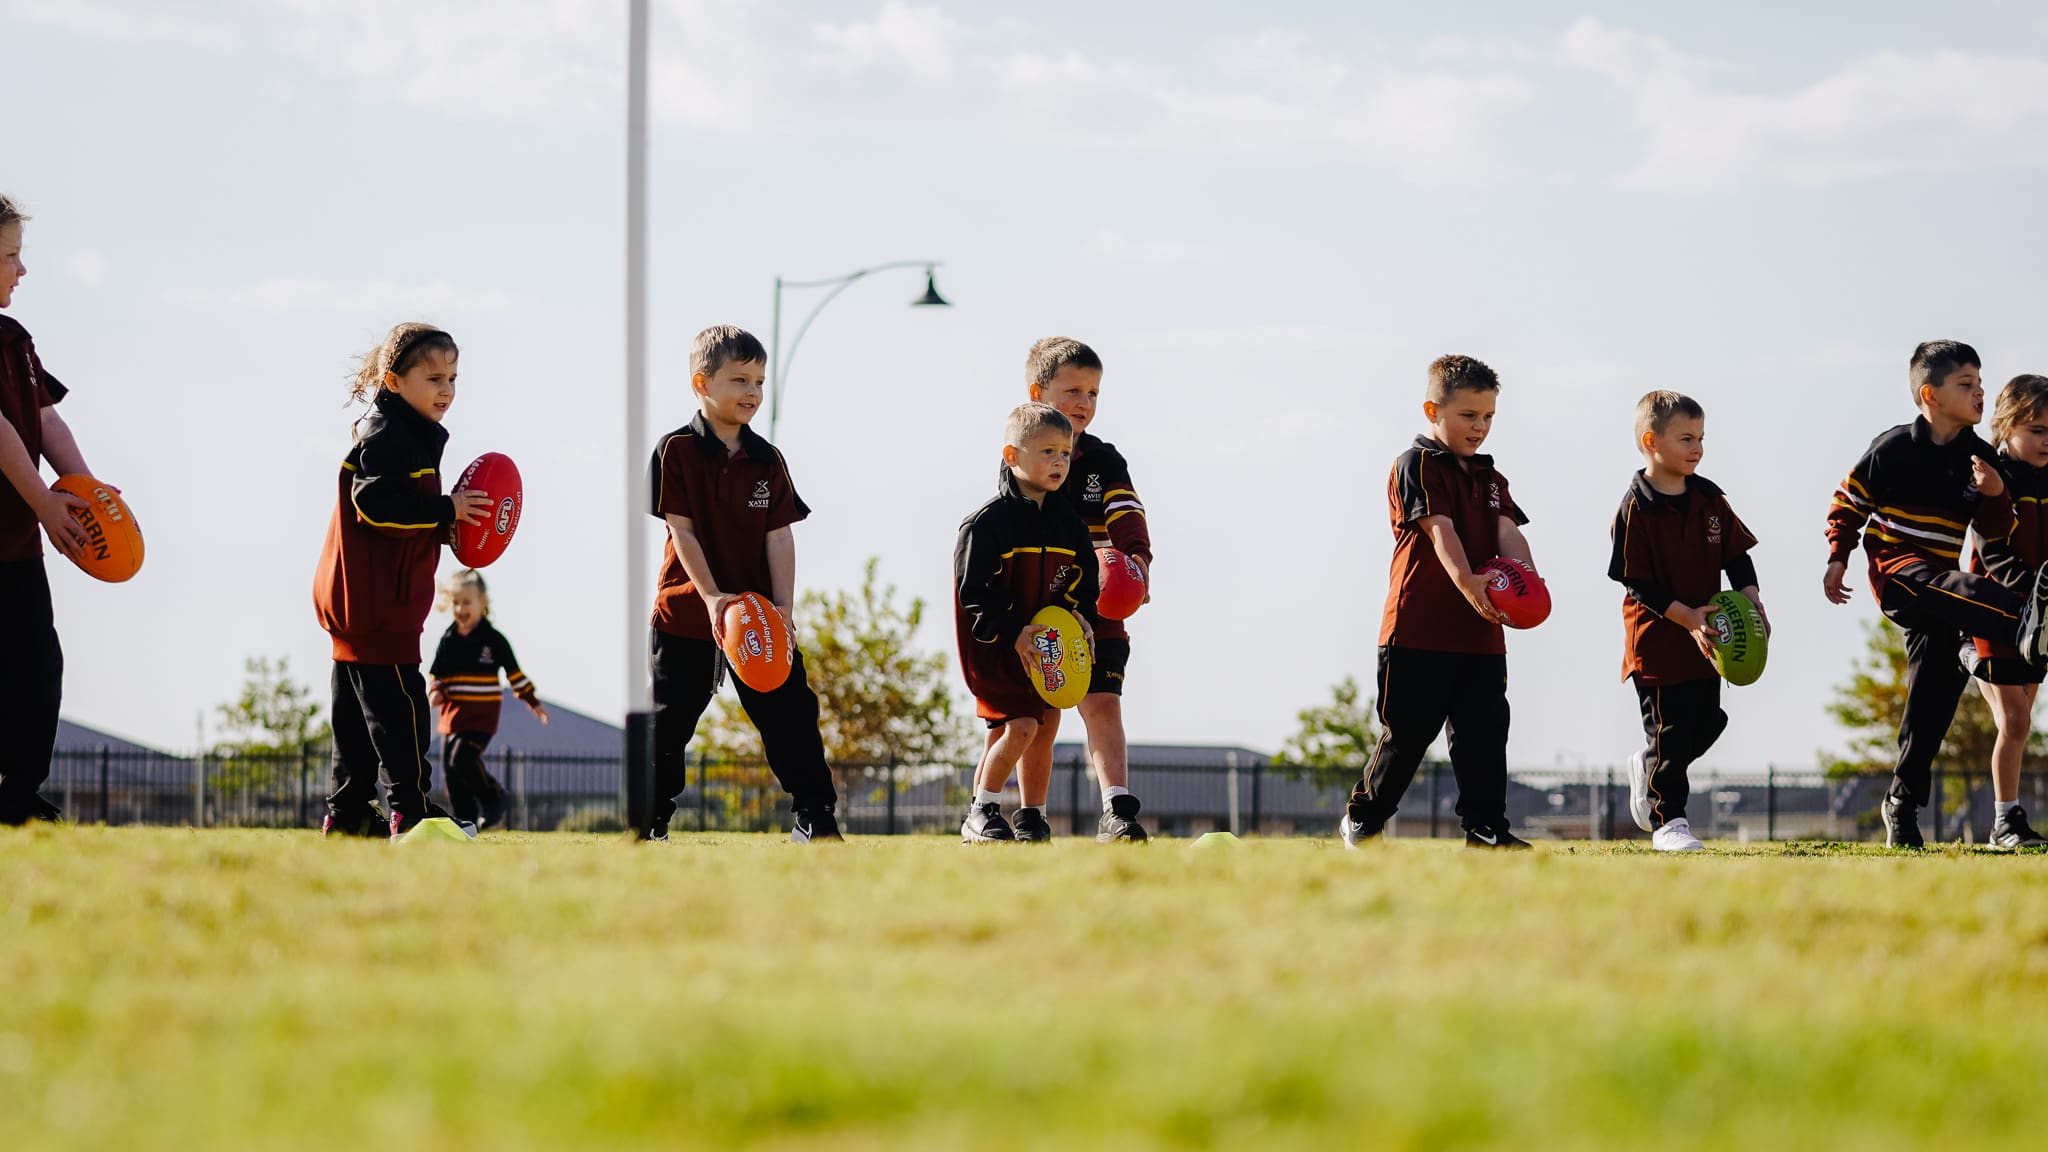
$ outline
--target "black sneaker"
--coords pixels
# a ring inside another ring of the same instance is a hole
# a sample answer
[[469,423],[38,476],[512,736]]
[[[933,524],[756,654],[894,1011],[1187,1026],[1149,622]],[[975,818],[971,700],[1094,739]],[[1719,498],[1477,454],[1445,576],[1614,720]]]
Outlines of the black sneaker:
[[1530,844],[1512,834],[1504,821],[1495,827],[1466,829],[1465,845],[1469,848],[1496,850],[1527,850],[1533,848]]
[[829,807],[812,810],[797,810],[793,812],[793,826],[790,839],[792,843],[843,842],[844,838],[837,823],[834,809]]
[[1926,846],[1918,824],[1918,806],[1887,794],[1880,807],[1880,814],[1885,832],[1885,844],[1886,848],[1909,849],[1921,849]]
[[1098,842],[1105,843],[1120,841],[1136,843],[1148,842],[1148,834],[1137,819],[1141,804],[1135,796],[1125,794],[1111,798],[1109,807],[1102,813],[1098,828]]
[[1053,831],[1041,808],[1024,807],[1019,809],[1013,827],[1013,837],[1017,842],[1036,843],[1049,843],[1053,836]]
[[2003,849],[2027,849],[2048,847],[2048,840],[2031,828],[2023,808],[2016,806],[1994,822],[1989,841],[1992,846]]
[[1016,837],[1010,825],[1002,815],[998,804],[991,802],[971,807],[961,827],[963,843],[1014,841]]
[[652,824],[643,838],[648,841],[666,843],[670,838],[668,821],[664,819]]
[[17,805],[0,809],[0,826],[19,826],[37,822],[58,823],[62,818],[62,809],[36,793]]
[[1347,850],[1357,850],[1368,840],[1379,833],[1381,829],[1370,826],[1355,816],[1348,808],[1341,818],[1338,831],[1342,843]]
[[504,829],[507,813],[506,797],[503,789],[493,789],[491,793],[481,801],[481,817],[478,823],[479,828]]
[[389,834],[389,827],[384,817],[374,809],[366,809],[356,814],[340,813],[330,810],[323,819],[322,836],[346,836],[372,838],[386,838]]

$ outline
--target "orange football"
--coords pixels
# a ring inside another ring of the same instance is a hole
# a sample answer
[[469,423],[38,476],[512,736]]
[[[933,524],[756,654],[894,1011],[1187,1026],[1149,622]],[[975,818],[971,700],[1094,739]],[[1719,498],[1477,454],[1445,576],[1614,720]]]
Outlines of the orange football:
[[85,501],[89,507],[71,510],[72,517],[87,531],[88,543],[77,563],[87,574],[105,582],[124,582],[136,574],[144,561],[144,541],[138,524],[122,496],[112,488],[84,474],[69,474],[60,477],[51,487]]
[[788,627],[781,614],[764,596],[750,592],[741,594],[727,606],[724,624],[724,653],[737,678],[754,691],[769,692],[781,687],[793,668],[794,644]]

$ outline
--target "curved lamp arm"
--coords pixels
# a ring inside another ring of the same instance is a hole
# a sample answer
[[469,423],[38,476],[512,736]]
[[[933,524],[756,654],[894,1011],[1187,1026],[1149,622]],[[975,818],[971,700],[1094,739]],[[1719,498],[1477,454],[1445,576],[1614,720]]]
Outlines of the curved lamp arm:
[[[859,269],[843,276],[809,281],[787,281],[777,278],[774,308],[770,374],[770,440],[776,435],[782,398],[790,365],[807,331],[822,310],[848,288],[862,279],[878,272],[915,267],[930,270],[942,265],[941,261],[895,261]],[[797,328],[786,354],[781,351],[780,330],[781,294],[784,288],[806,289],[830,287],[831,291],[815,304]]]

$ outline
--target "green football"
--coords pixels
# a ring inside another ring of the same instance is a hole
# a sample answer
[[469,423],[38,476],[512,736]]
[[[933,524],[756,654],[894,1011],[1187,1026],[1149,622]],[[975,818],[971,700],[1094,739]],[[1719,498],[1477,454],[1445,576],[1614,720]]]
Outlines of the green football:
[[1753,603],[1739,591],[1725,590],[1716,594],[1706,607],[1706,620],[1718,635],[1714,660],[1717,672],[1731,684],[1740,686],[1752,684],[1762,675],[1767,661],[1768,641],[1761,616]]

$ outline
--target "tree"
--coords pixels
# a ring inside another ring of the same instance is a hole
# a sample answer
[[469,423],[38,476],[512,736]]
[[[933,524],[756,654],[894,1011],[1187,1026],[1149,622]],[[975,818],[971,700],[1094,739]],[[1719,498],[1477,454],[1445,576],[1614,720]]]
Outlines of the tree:
[[1360,700],[1361,691],[1355,677],[1348,676],[1332,687],[1330,703],[1298,712],[1299,727],[1274,760],[1275,765],[1298,770],[1297,774],[1322,787],[1353,783],[1367,764],[1377,741],[1372,699]]
[[312,689],[292,679],[287,656],[273,662],[265,656],[245,660],[246,678],[237,700],[217,707],[216,713],[222,734],[210,753],[224,762],[217,775],[216,786],[227,789],[259,787],[283,780],[295,772],[302,748],[331,741],[330,725],[318,716],[321,710]]
[[[1848,749],[1844,755],[1821,754],[1821,765],[1830,776],[1891,772],[1897,755],[1897,730],[1905,702],[1907,658],[1903,632],[1882,618],[1867,625],[1865,649],[1849,679],[1836,685],[1834,698],[1827,706],[1828,714],[1849,733]],[[1935,764],[1943,773],[1983,773],[1989,771],[1997,726],[1981,693],[1973,686],[1966,689]],[[2029,735],[2024,771],[2041,771],[2048,756],[2048,739],[2037,725]],[[1954,658],[1938,652],[1937,658]]]
[[[868,559],[858,591],[805,592],[796,605],[796,634],[810,683],[821,701],[820,725],[828,758],[840,764],[919,764],[958,761],[972,756],[972,732],[950,686],[946,654],[921,649],[915,642],[926,608],[921,598],[899,607],[895,585],[878,586],[878,558]],[[698,747],[708,758],[757,762],[763,754],[757,732],[732,694],[722,694],[711,710]]]

